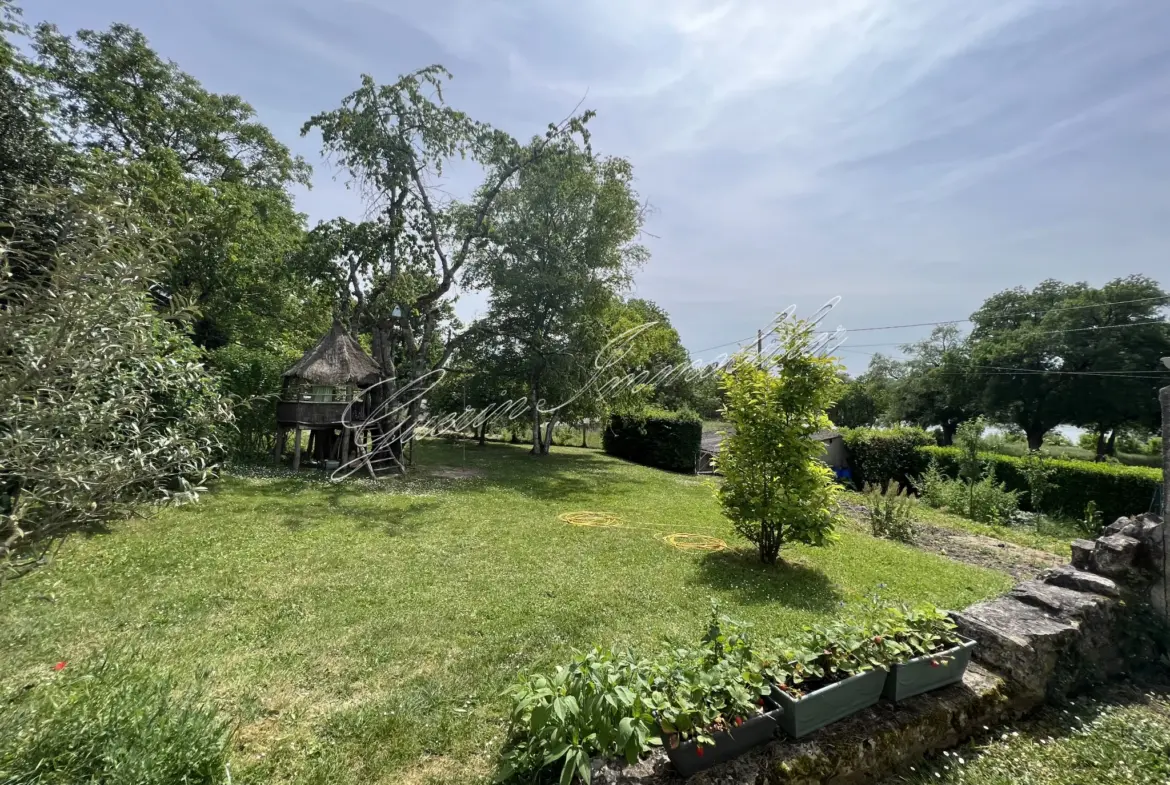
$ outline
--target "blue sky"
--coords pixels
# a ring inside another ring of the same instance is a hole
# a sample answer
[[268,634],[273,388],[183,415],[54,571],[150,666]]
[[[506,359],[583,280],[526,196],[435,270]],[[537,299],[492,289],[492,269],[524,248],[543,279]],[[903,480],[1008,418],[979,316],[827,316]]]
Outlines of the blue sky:
[[[966,317],[994,291],[1051,277],[1100,283],[1122,274],[1145,273],[1170,286],[1170,4],[1158,0],[800,0],[580,0],[574,3],[531,0],[199,0],[41,0],[24,4],[28,21],[48,19],[68,31],[123,21],[142,29],[157,49],[216,91],[244,95],[276,134],[315,165],[315,187],[297,198],[310,220],[362,215],[362,205],[318,156],[318,139],[299,139],[300,124],[313,113],[334,108],[365,71],[384,83],[420,66],[440,62],[454,73],[449,102],[524,139],[565,116],[582,100],[599,113],[592,126],[597,149],[633,161],[641,194],[655,209],[646,227],[653,258],[637,278],[637,293],[666,307],[688,348],[706,360],[721,352],[702,349],[751,335],[790,303],[809,314],[834,295],[843,299],[826,326],[864,327]],[[921,338],[928,328],[863,333],[850,343],[904,342]],[[847,352],[850,371],[861,372],[877,346]],[[450,184],[457,193],[473,183],[465,169]],[[470,317],[481,302],[472,296],[459,309]]]

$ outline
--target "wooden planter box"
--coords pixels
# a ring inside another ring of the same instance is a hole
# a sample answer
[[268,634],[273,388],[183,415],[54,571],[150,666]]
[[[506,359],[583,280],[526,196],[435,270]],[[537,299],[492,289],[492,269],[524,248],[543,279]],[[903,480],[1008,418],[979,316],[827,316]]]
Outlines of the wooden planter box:
[[867,671],[809,693],[798,699],[794,698],[779,690],[774,690],[773,694],[781,712],[778,718],[779,726],[792,738],[801,738],[829,724],[877,703],[881,696],[887,677],[887,670],[881,669]]
[[[886,698],[896,702],[961,681],[970,662],[975,641],[964,639],[963,643],[938,654],[919,657],[893,666],[886,679],[882,694]],[[939,662],[938,666],[932,666],[931,662]]]
[[672,764],[683,777],[689,777],[698,772],[735,758],[755,747],[766,743],[775,737],[778,728],[777,717],[779,710],[765,697],[765,712],[747,720],[739,727],[713,734],[715,745],[703,745],[703,754],[699,755],[697,742],[691,740],[683,741],[675,734],[663,734],[663,745]]

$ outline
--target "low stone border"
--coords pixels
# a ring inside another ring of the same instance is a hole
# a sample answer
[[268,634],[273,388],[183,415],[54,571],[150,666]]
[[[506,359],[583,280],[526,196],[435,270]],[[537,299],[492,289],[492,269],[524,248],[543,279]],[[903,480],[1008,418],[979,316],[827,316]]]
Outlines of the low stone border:
[[[1120,649],[1123,596],[1162,601],[1162,571],[1168,562],[1162,520],[1155,515],[1119,519],[1096,541],[1077,541],[1072,550],[1078,566],[1059,566],[1017,586],[1006,595],[973,605],[953,616],[962,634],[976,640],[975,658],[962,683],[897,704],[883,702],[798,741],[780,739],[725,764],[696,775],[687,781],[699,785],[855,785],[875,781],[928,755],[958,745],[983,729],[1015,720],[1050,698],[1065,696],[1120,672],[1125,665]],[[682,782],[661,750],[632,766],[619,761],[593,761],[593,782],[603,785],[668,785]]]

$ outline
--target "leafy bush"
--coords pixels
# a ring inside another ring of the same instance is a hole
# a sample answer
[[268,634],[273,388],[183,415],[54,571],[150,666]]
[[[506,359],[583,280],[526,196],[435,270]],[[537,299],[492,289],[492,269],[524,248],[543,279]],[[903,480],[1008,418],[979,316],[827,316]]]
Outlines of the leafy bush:
[[912,519],[915,500],[906,489],[896,482],[891,482],[884,491],[877,485],[867,485],[865,490],[867,515],[873,536],[909,543],[913,541],[913,532]]
[[88,666],[69,665],[43,682],[5,697],[0,708],[0,782],[16,785],[65,785],[69,783],[101,783],[105,785],[170,785],[175,782],[202,785],[226,782],[231,724],[206,702],[200,689],[180,691],[171,679],[138,665],[128,667],[104,658]]
[[0,372],[0,568],[21,569],[38,563],[45,547],[66,534],[134,512],[146,504],[191,501],[223,455],[219,433],[233,414],[188,337],[160,314],[150,292],[150,278],[161,264],[167,249],[140,224],[133,209],[104,197],[48,195],[69,204],[70,219],[35,279],[15,274],[24,255],[19,247],[26,227],[18,215],[12,241],[0,241]]
[[815,331],[808,321],[782,319],[774,330],[777,350],[763,357],[740,354],[720,379],[726,403],[722,414],[732,430],[723,440],[714,465],[724,478],[715,495],[739,534],[756,545],[763,563],[774,564],[785,541],[821,545],[830,541],[837,519],[835,509],[838,490],[833,471],[820,460],[824,453],[824,444],[812,438],[816,432],[832,426],[826,415],[842,385],[835,359],[819,356],[810,346]]
[[693,412],[674,412],[658,409],[648,409],[640,413],[612,415],[601,439],[605,453],[634,462],[678,472],[694,472],[697,465],[702,435],[702,422]]
[[[1053,515],[1080,516],[1088,502],[1093,501],[1106,521],[1148,510],[1161,482],[1161,472],[1156,469],[1079,461],[1052,460],[1051,489],[1043,496],[1043,509],[1037,511]],[[985,453],[982,458],[990,463],[1007,490],[1023,493],[1028,490],[1028,482],[1019,458]],[[956,448],[925,447],[920,450],[923,455],[937,459],[940,471],[952,478],[958,474]]]
[[892,480],[908,486],[911,477],[917,476],[925,469],[927,461],[917,450],[921,447],[934,444],[934,440],[926,431],[915,428],[900,428],[890,429],[859,428],[842,431],[855,481],[862,485],[873,484],[884,486]]
[[263,457],[272,450],[276,420],[276,409],[282,385],[282,373],[297,361],[298,353],[247,348],[239,345],[229,345],[210,352],[209,365],[218,377],[222,393],[237,402],[233,409],[235,415],[233,427],[225,428],[221,438],[227,446],[229,455],[236,460],[255,460]]
[[880,659],[887,664],[903,662],[920,657],[940,653],[961,643],[955,624],[946,613],[931,605],[910,606],[902,605],[882,607],[868,625],[875,636],[874,642],[881,647]]

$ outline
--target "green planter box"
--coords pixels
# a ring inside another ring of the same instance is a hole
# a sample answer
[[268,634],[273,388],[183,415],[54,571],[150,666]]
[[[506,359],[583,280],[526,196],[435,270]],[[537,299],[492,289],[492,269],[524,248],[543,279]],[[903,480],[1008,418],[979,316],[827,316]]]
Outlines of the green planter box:
[[[953,648],[935,655],[922,656],[893,666],[886,679],[882,696],[896,702],[961,681],[970,662],[975,641],[964,639],[963,643]],[[931,662],[939,662],[938,666],[932,666]]]
[[693,741],[679,741],[677,736],[673,737],[673,745],[670,737],[663,732],[663,745],[672,764],[683,777],[689,777],[698,772],[733,759],[753,748],[768,742],[776,736],[778,727],[777,718],[779,710],[765,698],[765,708],[769,710],[746,721],[740,727],[714,734],[715,746],[704,745],[702,755],[698,750],[698,745]]
[[782,691],[774,689],[773,694],[781,710],[778,720],[781,728],[791,737],[800,738],[829,724],[875,704],[881,696],[888,672],[882,669],[867,671],[809,693],[798,699],[794,699]]

